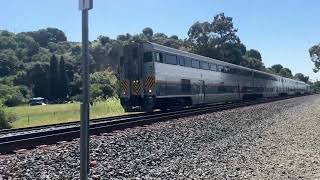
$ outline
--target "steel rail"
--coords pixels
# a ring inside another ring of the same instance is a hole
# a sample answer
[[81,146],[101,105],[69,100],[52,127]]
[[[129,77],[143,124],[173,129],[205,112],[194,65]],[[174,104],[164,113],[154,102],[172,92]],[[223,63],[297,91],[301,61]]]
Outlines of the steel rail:
[[[90,135],[96,135],[102,133],[106,133],[111,132],[115,130],[122,130],[128,128],[164,121],[185,117],[197,115],[241,107],[274,101],[286,99],[289,97],[278,97],[276,98],[265,99],[261,99],[254,101],[248,101],[231,103],[223,104],[216,104],[212,105],[195,107],[168,112],[161,112],[148,114],[143,116],[143,115],[133,117],[129,116],[117,119],[94,122],[90,124]],[[53,129],[49,129],[44,131],[38,131],[22,134],[16,134],[18,135],[0,137],[0,153],[3,154],[11,153],[19,149],[31,149],[36,147],[40,145],[47,145],[56,143],[60,141],[69,141],[74,139],[79,138],[80,133],[80,129],[79,124],[76,125],[66,126],[62,128]]]

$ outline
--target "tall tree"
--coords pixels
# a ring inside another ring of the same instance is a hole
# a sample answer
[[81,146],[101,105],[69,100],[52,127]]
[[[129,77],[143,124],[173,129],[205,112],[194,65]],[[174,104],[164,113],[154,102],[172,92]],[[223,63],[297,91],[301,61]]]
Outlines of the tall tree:
[[261,55],[259,51],[254,49],[251,49],[247,51],[246,54],[247,57],[254,58],[259,60],[263,60],[262,59]]
[[[221,44],[219,45],[226,43],[236,44],[240,43],[240,41],[239,37],[235,34],[238,30],[233,26],[233,21],[232,23],[233,18],[231,17],[225,16],[224,13],[221,13],[215,16],[213,21],[211,24],[211,28],[213,33],[215,33],[214,36],[218,41],[218,45]],[[218,38],[217,36],[218,34]]]
[[59,79],[58,84],[59,82],[59,99],[64,100],[67,98],[68,92],[68,82],[66,70],[65,66],[65,62],[63,56],[61,56],[59,64]]
[[272,65],[270,69],[271,71],[277,74],[279,74],[281,70],[282,68],[283,70],[283,66],[279,64],[274,64],[276,65]]
[[55,55],[52,55],[50,60],[49,77],[49,87],[50,93],[49,100],[51,100],[52,101],[57,99],[59,91],[58,92],[59,87],[58,78],[58,61]]
[[44,29],[41,29],[37,31],[29,32],[26,33],[26,34],[31,36],[37,42],[38,42],[41,47],[47,47],[48,43],[50,42],[57,43],[63,41],[67,41],[67,39],[63,31],[60,30],[56,28],[48,28]]
[[314,70],[314,72],[318,72],[320,69],[320,44],[312,46],[309,50],[309,55],[310,53],[311,60],[314,64],[313,72]]
[[34,63],[32,63],[30,67],[29,67],[27,71],[28,77],[28,81],[32,91],[32,93],[34,96],[35,97],[43,97],[49,99],[50,99],[50,94],[48,83],[48,71],[50,67],[48,63],[38,62]]
[[109,37],[100,35],[98,38],[99,42],[104,46],[111,41]]
[[1,76],[14,75],[12,74],[16,73],[18,63],[18,59],[15,54],[15,52],[11,49],[6,49],[2,51],[0,51],[0,78]]
[[240,64],[244,61],[243,56],[245,52],[245,46],[241,42],[239,38],[236,34],[237,30],[233,25],[232,18],[224,15],[224,13],[220,13],[214,17],[213,23],[206,22],[200,23],[202,22],[197,22],[193,24],[190,28],[188,32],[188,36],[189,36],[188,40],[192,47],[192,51],[196,53],[209,57],[218,59],[235,64]]
[[246,62],[245,64],[241,64],[247,67],[259,70],[265,70],[265,66],[264,65],[262,62],[262,60],[260,52],[257,50],[251,49],[247,51],[246,50],[245,57]]
[[150,40],[153,35],[153,31],[152,28],[148,27],[144,28],[142,31],[144,36],[145,35],[147,38],[148,39]]
[[284,76],[282,77],[292,78],[293,76],[291,70],[288,68],[284,68],[280,70],[279,75]]
[[294,76],[295,79],[302,81],[306,83],[309,81],[309,76],[305,76],[304,74],[300,73],[296,73]]

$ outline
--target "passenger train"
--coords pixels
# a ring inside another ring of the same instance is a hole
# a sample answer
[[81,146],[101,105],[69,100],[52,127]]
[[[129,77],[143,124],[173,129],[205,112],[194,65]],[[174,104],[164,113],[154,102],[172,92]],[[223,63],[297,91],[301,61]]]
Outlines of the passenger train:
[[210,58],[148,42],[133,42],[124,47],[124,55],[120,61],[120,97],[121,103],[126,111],[132,111],[139,109],[148,112],[158,109],[164,110],[184,107],[207,103],[240,101],[245,99],[291,95],[305,94],[309,92],[309,85],[303,82],[260,71],[236,65]]

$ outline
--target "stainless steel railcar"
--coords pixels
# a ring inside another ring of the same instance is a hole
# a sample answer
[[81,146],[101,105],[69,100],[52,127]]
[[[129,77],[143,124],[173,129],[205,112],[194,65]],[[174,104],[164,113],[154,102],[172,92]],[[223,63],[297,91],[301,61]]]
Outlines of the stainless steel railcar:
[[303,82],[247,68],[194,54],[153,43],[147,42],[137,42],[128,44],[124,49],[124,55],[120,63],[120,95],[121,103],[126,111],[131,111],[135,108],[140,108],[146,111],[151,111],[158,108],[163,110],[206,103],[236,101],[249,98],[266,97],[271,97],[285,95],[304,94],[309,91],[309,86]]

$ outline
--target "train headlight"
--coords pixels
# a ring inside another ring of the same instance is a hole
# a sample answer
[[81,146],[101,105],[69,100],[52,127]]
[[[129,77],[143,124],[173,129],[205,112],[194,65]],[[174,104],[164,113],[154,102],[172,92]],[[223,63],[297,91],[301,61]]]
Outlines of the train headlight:
[[152,93],[152,89],[149,89],[149,93]]

